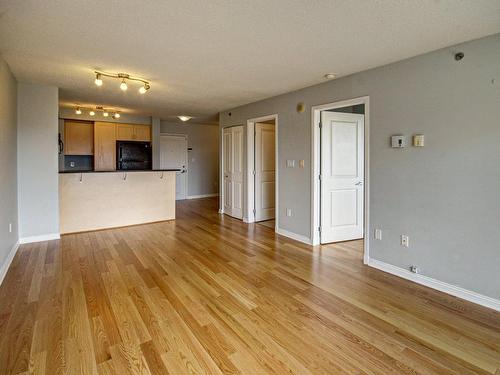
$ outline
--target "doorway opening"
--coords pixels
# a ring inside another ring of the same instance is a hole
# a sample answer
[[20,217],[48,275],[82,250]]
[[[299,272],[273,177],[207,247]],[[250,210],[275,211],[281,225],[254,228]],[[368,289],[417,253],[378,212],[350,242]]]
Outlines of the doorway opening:
[[313,118],[312,125],[312,168],[313,172],[312,185],[312,237],[314,245],[353,240],[364,239],[364,260],[366,264],[368,257],[368,238],[367,234],[368,226],[368,176],[369,164],[368,159],[369,97],[364,97],[355,99],[313,107],[312,114]]
[[179,169],[176,173],[176,200],[183,200],[187,198],[188,192],[188,171],[187,167],[188,163],[188,137],[184,134],[160,134],[160,169]]
[[246,195],[246,214],[243,219],[246,223],[258,222],[275,230],[278,228],[278,164],[278,116],[276,114],[247,120],[247,172]]

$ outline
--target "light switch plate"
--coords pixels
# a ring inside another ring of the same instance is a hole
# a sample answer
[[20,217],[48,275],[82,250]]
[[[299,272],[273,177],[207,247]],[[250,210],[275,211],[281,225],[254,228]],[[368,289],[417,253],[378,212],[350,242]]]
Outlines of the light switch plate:
[[375,229],[375,231],[374,236],[376,240],[382,240],[382,230],[380,229]]
[[391,137],[391,147],[394,148],[402,148],[406,147],[407,144],[406,137],[402,135],[395,135]]
[[287,168],[294,168],[295,166],[295,160],[287,160],[286,162]]
[[300,160],[299,162],[299,166],[300,168],[304,168],[305,166],[305,161],[304,160]]

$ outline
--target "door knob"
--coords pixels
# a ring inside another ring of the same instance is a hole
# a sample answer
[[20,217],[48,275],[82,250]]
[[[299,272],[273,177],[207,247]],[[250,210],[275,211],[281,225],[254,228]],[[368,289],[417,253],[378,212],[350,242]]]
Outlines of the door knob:
[[358,181],[360,182],[355,183],[355,186],[360,186],[364,183],[362,181]]

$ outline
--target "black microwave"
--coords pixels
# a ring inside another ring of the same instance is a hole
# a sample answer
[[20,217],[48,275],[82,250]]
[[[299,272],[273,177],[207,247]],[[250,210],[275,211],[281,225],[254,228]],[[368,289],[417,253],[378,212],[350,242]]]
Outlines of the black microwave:
[[117,141],[116,148],[116,166],[117,170],[152,170],[152,149],[151,142],[129,141]]

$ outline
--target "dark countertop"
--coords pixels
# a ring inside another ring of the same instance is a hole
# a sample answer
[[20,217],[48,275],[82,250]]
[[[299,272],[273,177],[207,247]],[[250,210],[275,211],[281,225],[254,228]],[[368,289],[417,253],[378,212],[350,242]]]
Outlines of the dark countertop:
[[176,171],[180,171],[180,169],[156,169],[152,170],[115,170],[105,171],[85,170],[77,171],[79,170],[73,170],[59,171],[60,174],[77,173],[123,173],[144,172],[163,172]]

